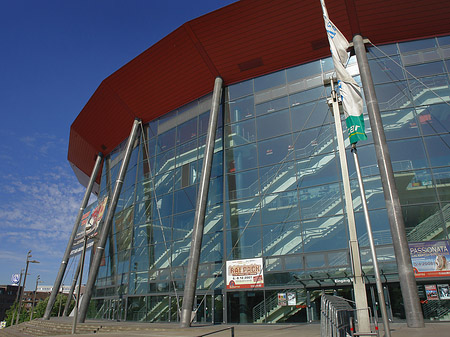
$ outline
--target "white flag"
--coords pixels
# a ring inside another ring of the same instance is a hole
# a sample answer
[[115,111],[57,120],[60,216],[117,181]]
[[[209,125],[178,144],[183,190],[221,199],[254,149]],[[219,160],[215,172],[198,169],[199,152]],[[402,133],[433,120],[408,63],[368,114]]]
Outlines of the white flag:
[[357,83],[348,72],[345,67],[348,60],[348,55],[347,51],[349,44],[345,37],[329,19],[327,11],[323,0],[321,0],[324,20],[333,61],[336,72],[338,82],[338,86],[343,106],[350,142],[355,144],[357,141],[367,139],[364,128],[363,109],[363,103],[360,89]]

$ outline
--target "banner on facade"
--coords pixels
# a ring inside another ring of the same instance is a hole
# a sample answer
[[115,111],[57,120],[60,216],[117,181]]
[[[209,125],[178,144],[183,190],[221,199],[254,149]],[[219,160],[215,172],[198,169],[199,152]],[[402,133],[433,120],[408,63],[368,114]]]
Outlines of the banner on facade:
[[264,287],[263,262],[262,258],[256,258],[254,259],[250,259],[227,261],[226,265],[227,273],[226,275],[227,289],[259,288]]
[[425,285],[425,289],[427,298],[427,300],[437,300],[439,299],[438,296],[436,285]]
[[450,256],[449,243],[446,241],[429,241],[425,242],[409,243],[410,252],[414,273],[416,278],[439,277],[450,277]]
[[108,197],[104,197],[101,201],[97,201],[87,207],[84,214],[82,216],[81,222],[79,227],[71,250],[70,257],[72,257],[80,253],[81,253],[84,241],[85,229],[87,225],[86,236],[88,237],[87,248],[93,247],[94,240],[98,233],[100,224],[104,214],[106,208]]

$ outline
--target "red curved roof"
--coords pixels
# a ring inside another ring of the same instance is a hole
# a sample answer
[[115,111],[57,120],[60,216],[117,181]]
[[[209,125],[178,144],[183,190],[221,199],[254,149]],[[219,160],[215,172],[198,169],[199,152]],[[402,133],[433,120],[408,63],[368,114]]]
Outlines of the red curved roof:
[[[147,122],[212,91],[215,77],[221,76],[226,85],[330,55],[319,0],[243,0],[188,22],[187,22],[114,73],[103,81],[71,126],[68,154],[68,159],[79,177],[84,174],[90,175],[97,153],[102,152],[106,155],[128,136],[134,118],[138,117]],[[349,40],[357,33],[369,38],[374,45],[438,35],[450,34],[450,2],[441,0],[391,0],[387,1],[359,0],[326,0],[327,8],[331,19]]]

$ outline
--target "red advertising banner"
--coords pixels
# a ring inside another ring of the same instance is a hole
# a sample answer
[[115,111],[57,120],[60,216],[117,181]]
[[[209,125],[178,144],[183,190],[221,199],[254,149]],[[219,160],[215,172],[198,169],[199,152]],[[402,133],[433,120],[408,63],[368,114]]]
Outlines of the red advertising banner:
[[227,289],[259,288],[264,287],[263,262],[262,258],[254,258],[256,259],[235,260],[231,261],[227,261],[226,266],[227,272],[227,276],[226,280],[227,284]]

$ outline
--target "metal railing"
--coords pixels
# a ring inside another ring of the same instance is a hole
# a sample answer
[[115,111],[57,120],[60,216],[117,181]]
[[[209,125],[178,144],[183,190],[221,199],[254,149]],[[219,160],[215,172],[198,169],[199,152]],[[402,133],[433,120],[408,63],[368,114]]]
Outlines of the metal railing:
[[202,337],[218,333],[223,331],[230,330],[231,334],[231,337],[234,337],[234,327],[229,327],[215,331],[204,334],[197,336],[195,337]]

